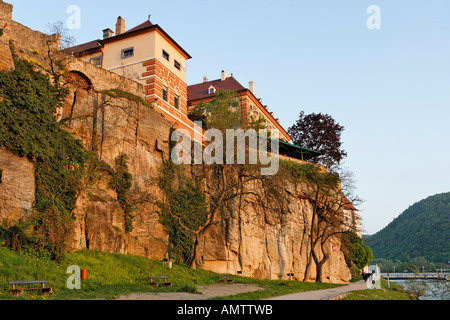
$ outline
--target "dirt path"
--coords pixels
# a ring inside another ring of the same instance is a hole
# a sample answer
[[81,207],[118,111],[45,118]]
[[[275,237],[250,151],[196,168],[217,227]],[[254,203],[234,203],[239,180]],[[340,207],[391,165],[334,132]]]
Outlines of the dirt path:
[[257,291],[261,289],[260,287],[255,285],[237,284],[218,284],[214,285],[205,286],[199,286],[198,290],[202,294],[196,294],[181,292],[159,293],[135,293],[128,295],[120,296],[117,300],[206,300],[212,298],[240,294],[238,293],[243,293]]

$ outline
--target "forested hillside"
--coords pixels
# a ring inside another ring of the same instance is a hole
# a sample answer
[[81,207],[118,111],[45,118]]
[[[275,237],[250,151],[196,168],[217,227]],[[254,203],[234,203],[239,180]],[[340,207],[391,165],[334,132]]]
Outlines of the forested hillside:
[[404,253],[410,258],[423,257],[430,261],[437,262],[447,262],[450,258],[450,193],[444,193],[431,196],[411,206],[382,230],[368,238],[365,242],[372,250],[374,255],[374,259],[378,259],[405,260]]

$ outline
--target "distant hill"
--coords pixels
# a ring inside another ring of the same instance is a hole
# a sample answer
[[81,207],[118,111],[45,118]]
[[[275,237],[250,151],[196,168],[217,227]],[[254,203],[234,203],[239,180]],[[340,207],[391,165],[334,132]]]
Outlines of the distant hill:
[[438,262],[446,262],[450,260],[450,193],[444,193],[431,196],[418,202],[408,208],[398,217],[382,230],[371,236],[364,241],[372,250],[374,255],[374,259],[404,260],[404,252],[411,258],[423,256],[429,261]]

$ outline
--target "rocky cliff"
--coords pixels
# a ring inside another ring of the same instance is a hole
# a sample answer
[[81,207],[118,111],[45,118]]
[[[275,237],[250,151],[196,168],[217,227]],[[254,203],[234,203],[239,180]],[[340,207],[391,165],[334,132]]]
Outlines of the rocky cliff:
[[[128,168],[133,178],[130,197],[135,207],[132,232],[124,232],[124,213],[118,202],[117,194],[109,185],[110,177],[109,173],[100,173],[93,183],[84,187],[77,199],[77,206],[73,213],[75,218],[73,232],[68,239],[68,250],[77,250],[85,248],[110,252],[140,255],[159,260],[167,257],[168,237],[159,221],[153,201],[162,195],[155,183],[162,157],[168,155],[168,146],[170,123],[160,114],[134,97],[143,97],[144,91],[140,84],[67,56],[64,86],[70,90],[63,108],[59,112],[59,119],[65,122],[68,130],[81,140],[86,148],[96,154],[98,158],[112,167],[119,154],[126,154],[129,158]],[[315,274],[313,265],[308,279],[303,278],[309,254],[308,239],[308,218],[312,213],[311,204],[302,197],[302,186],[286,182],[282,191],[286,196],[281,211],[276,199],[266,199],[263,206],[256,195],[245,195],[227,202],[223,207],[201,240],[199,266],[220,273],[236,274],[239,270],[245,276],[267,279],[288,279],[287,273],[293,273],[296,279],[312,281]],[[14,155],[7,150],[0,148],[0,168],[2,172],[0,186],[0,222],[8,218],[10,222],[30,216],[34,199],[33,188],[33,165],[27,160]],[[13,68],[10,58],[11,54],[6,44],[11,40],[15,41],[17,51],[21,57],[36,60],[41,64],[50,63],[43,53],[54,38],[39,34],[32,43],[23,42],[20,34],[36,32],[10,20],[10,14],[3,14],[10,6],[0,1],[0,23],[8,27],[0,39],[0,61],[6,61],[0,68],[5,69]],[[332,252],[331,242],[329,246],[330,258],[324,268],[325,281],[336,282],[347,282],[351,277],[341,252]],[[118,96],[104,90],[124,88],[133,96]]]
[[[202,268],[221,273],[229,274],[236,274],[240,271],[247,276],[263,279],[289,279],[288,274],[293,274],[293,278],[302,281],[314,281],[316,274],[314,263],[310,257],[310,223],[313,212],[312,204],[305,199],[306,185],[283,181],[283,186],[272,196],[263,191],[264,187],[260,181],[246,183],[243,187],[242,195],[234,198],[224,204],[204,235],[199,241],[199,249],[200,255],[199,264]],[[333,252],[333,244],[328,242],[325,251],[329,258],[323,268],[323,281],[328,282],[340,283],[349,281],[351,276],[341,251]],[[305,275],[306,267],[309,262],[310,266],[309,270]],[[333,239],[334,244],[339,243],[339,239]]]
[[86,248],[105,251],[141,255],[160,260],[166,252],[167,238],[158,222],[158,217],[151,202],[139,199],[149,194],[157,196],[158,192],[153,182],[154,178],[158,173],[162,155],[168,152],[168,142],[170,123],[154,110],[140,103],[123,98],[110,96],[96,91],[69,84],[70,93],[62,112],[62,118],[75,119],[68,122],[70,130],[83,141],[85,147],[93,151],[102,160],[114,167],[114,160],[121,154],[126,154],[129,159],[128,167],[133,179],[133,201],[136,205],[134,227],[131,233],[124,233],[124,214],[117,201],[117,194],[107,185],[110,179],[109,175],[102,176],[95,184],[87,187],[78,198],[77,207],[75,211],[76,225],[70,246],[71,250]]

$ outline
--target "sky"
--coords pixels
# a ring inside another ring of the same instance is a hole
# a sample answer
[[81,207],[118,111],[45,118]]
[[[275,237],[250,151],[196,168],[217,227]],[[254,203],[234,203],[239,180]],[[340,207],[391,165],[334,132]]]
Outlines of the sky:
[[[249,81],[256,81],[256,94],[287,130],[297,120],[300,112],[329,114],[345,128],[342,138],[343,148],[349,154],[343,165],[354,173],[356,194],[365,201],[359,206],[364,234],[373,234],[382,229],[411,205],[434,194],[450,192],[450,0],[395,1],[373,0],[269,1],[265,0],[229,1],[178,1],[130,0],[126,1],[46,0],[5,0],[14,5],[13,19],[35,30],[46,31],[49,23],[61,21],[71,28],[73,11],[66,12],[74,4],[80,9],[79,29],[71,29],[69,33],[74,36],[78,44],[101,38],[103,29],[110,28],[114,31],[117,17],[122,15],[128,29],[146,21],[150,14],[152,23],[158,24],[193,57],[187,63],[187,80],[189,85],[201,82],[205,74],[210,80],[219,79],[221,70],[231,73],[246,88]],[[368,10],[371,5],[376,5],[377,11]]]

